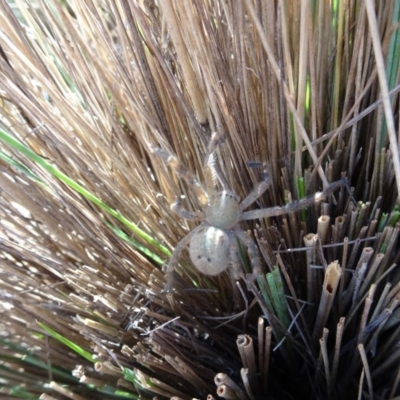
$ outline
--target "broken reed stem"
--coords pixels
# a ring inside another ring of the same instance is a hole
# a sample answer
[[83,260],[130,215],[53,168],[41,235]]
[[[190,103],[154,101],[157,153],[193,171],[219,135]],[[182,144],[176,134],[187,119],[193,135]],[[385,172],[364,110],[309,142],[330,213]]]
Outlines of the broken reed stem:
[[269,325],[265,329],[265,344],[264,355],[264,359],[263,372],[264,370],[263,379],[263,392],[265,395],[267,394],[269,371],[271,355],[272,329]]
[[329,230],[329,226],[330,218],[328,215],[321,215],[318,219],[318,221],[317,234],[320,239],[322,245],[326,244]]
[[101,361],[94,363],[95,372],[96,371],[102,374],[106,374],[108,375],[121,377],[122,373],[120,369],[116,367],[108,361],[99,362]]
[[336,339],[335,342],[334,357],[332,365],[332,369],[330,387],[335,387],[336,380],[338,369],[340,352],[341,348],[341,344],[343,336],[344,326],[345,322],[345,318],[341,317],[337,325]]
[[343,272],[341,275],[338,298],[339,298],[338,314],[342,316],[344,308],[343,297],[343,292],[345,284],[345,280],[347,280],[346,271],[347,267],[348,251],[349,241],[347,237],[345,237],[343,243],[343,247],[342,260],[341,264]]
[[335,218],[335,223],[332,227],[332,242],[335,243],[340,243],[343,241],[345,217],[344,216],[340,216]]
[[[324,362],[323,357],[321,344],[320,347],[318,359],[316,363],[315,374],[314,378],[314,382],[318,382],[320,378],[321,370],[321,364]],[[325,328],[324,328],[322,333],[322,337],[318,340],[320,344],[322,339],[322,343],[325,343],[325,346],[329,334],[329,330]]]
[[258,363],[259,369],[261,376],[265,376],[264,373],[263,369],[264,363],[263,357],[264,347],[264,320],[261,316],[258,319],[258,326],[257,324],[258,332]]
[[363,344],[359,344],[357,347],[359,351],[361,358],[363,366],[363,371],[365,371],[365,374],[369,391],[369,398],[373,400],[373,388],[370,370],[368,360]]
[[335,262],[330,263],[326,269],[320,302],[313,334],[313,339],[315,342],[320,335],[329,315],[338,285],[340,281],[341,269],[338,261],[333,261]]
[[[320,341],[320,348],[323,362],[325,371],[325,376],[327,387],[328,396],[330,396],[331,392],[331,388],[330,384],[331,380],[331,377],[329,369],[329,358],[328,353],[326,340],[324,338],[320,338],[319,343]],[[325,336],[328,336],[328,332],[327,335]]]
[[[87,385],[91,385],[95,386],[100,387],[104,386],[104,380],[94,378],[84,375],[80,378],[79,382]],[[125,383],[128,384],[130,383],[124,380],[120,380],[125,384]]]
[[305,245],[308,249],[306,251],[307,285],[307,302],[312,303],[316,297],[315,292],[316,288],[315,287],[315,281],[316,283],[315,277],[317,272],[311,267],[315,262],[313,249],[314,245],[314,240],[315,234],[311,233],[305,235],[303,239]]
[[[358,339],[357,343],[362,343],[365,333],[364,331],[366,326],[367,321],[369,312],[372,304],[373,303],[373,299],[369,295],[365,301],[364,309],[362,314],[359,331]],[[376,289],[371,287],[372,290],[369,292],[373,295],[374,290]]]
[[58,400],[58,398],[56,398],[45,393],[44,393],[38,398],[41,400]]
[[251,399],[254,399],[254,395],[252,391],[249,379],[248,373],[249,373],[247,368],[241,368],[240,373],[242,381],[247,393]]
[[218,386],[216,392],[218,396],[225,399],[229,399],[234,400],[238,399],[238,396],[237,396],[235,391],[230,387],[225,385],[220,385],[222,386]]
[[257,373],[256,360],[254,350],[253,342],[252,338],[248,335],[239,335],[237,341],[237,345],[242,362],[243,366],[248,370],[246,374],[248,378],[251,389],[253,394],[258,394]]
[[[236,394],[238,399],[241,400],[247,400],[247,397],[245,392],[227,375],[223,373],[219,373],[215,376],[214,381],[218,388],[221,386],[223,386],[231,388]],[[219,393],[217,392],[218,395],[222,397]]]

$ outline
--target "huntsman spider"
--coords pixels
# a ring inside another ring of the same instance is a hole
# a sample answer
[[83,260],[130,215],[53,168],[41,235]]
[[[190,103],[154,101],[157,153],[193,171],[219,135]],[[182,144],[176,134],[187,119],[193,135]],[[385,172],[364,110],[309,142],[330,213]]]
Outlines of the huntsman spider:
[[338,181],[331,184],[322,192],[285,205],[253,210],[245,211],[252,204],[265,192],[269,185],[267,177],[256,185],[246,198],[240,201],[239,196],[229,188],[221,172],[214,162],[215,140],[211,139],[209,148],[205,163],[205,167],[211,171],[211,175],[218,181],[221,189],[215,190],[216,185],[211,185],[213,190],[206,190],[195,175],[186,169],[178,159],[161,148],[152,147],[152,153],[164,160],[195,192],[202,210],[194,213],[183,208],[178,198],[170,207],[179,216],[190,221],[201,220],[200,224],[178,242],[166,267],[166,282],[165,290],[171,290],[173,285],[173,274],[181,253],[188,244],[190,259],[197,270],[203,274],[213,276],[220,274],[229,267],[234,280],[239,280],[243,275],[240,258],[238,252],[238,240],[245,245],[249,253],[253,271],[252,276],[256,277],[262,270],[258,247],[252,238],[240,228],[240,221],[252,220],[283,215],[305,208],[325,198],[339,187],[345,184],[344,180]]

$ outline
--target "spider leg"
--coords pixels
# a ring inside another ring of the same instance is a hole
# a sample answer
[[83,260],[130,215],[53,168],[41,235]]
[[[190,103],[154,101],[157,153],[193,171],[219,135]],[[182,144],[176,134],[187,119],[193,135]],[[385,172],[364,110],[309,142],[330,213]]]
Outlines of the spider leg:
[[266,190],[270,184],[269,179],[267,164],[265,163],[247,162],[248,166],[251,168],[259,167],[263,166],[263,179],[258,183],[256,185],[244,200],[240,204],[240,211],[242,211],[248,207],[258,199]]
[[265,192],[269,185],[269,182],[266,180],[259,182],[252,190],[249,194],[240,204],[240,209],[241,211],[245,209],[251,205],[253,203]]
[[278,216],[294,212],[302,209],[308,207],[318,201],[322,200],[327,197],[340,187],[347,185],[346,178],[335,182],[329,185],[326,189],[311,196],[307,197],[295,202],[287,204],[288,205],[282,207],[278,206],[255,210],[244,212],[241,215],[240,220],[247,220],[260,219],[269,217]]
[[243,274],[242,265],[239,255],[238,245],[236,236],[233,234],[229,234],[231,246],[230,244],[230,256],[231,264],[229,268],[231,273],[230,274],[233,280],[234,281],[238,281],[242,278]]
[[201,205],[205,207],[208,203],[208,197],[207,193],[199,181],[196,175],[186,169],[184,165],[176,157],[164,150],[158,147],[152,147],[151,152],[155,155],[160,158],[168,164],[175,172],[179,176],[183,178],[192,189],[193,189],[197,196]]
[[[258,276],[262,275],[263,271],[260,253],[256,244],[252,238],[250,237],[249,233],[238,230],[234,232],[245,245],[246,245],[250,260],[252,268],[252,274],[249,276],[250,280],[254,280]],[[248,281],[246,278],[246,282]]]
[[182,218],[187,220],[194,221],[201,217],[203,213],[201,212],[192,212],[187,210],[183,207],[180,200],[177,196],[175,200],[171,205],[171,210],[176,213],[176,214]]
[[[219,165],[215,160],[215,152],[218,146],[225,138],[223,134],[216,132],[214,132],[209,143],[207,151],[204,162],[204,166],[209,172],[212,184],[215,184],[215,181],[218,180],[224,190],[226,191],[230,190],[228,184],[223,175]],[[206,189],[212,189],[211,187]]]
[[166,270],[165,274],[166,282],[164,289],[165,292],[171,291],[173,287],[174,279],[174,274],[175,268],[178,263],[180,254],[188,244],[192,238],[194,234],[198,232],[198,231],[206,226],[205,224],[201,224],[194,229],[179,241],[172,253],[171,257],[166,266]]
[[241,282],[242,277],[245,280],[241,261],[239,255],[237,243],[237,238],[233,235],[231,243],[230,254],[231,263],[229,267],[229,275],[231,283],[234,305],[235,309],[241,309],[245,307],[244,315],[246,315],[248,308],[248,303],[247,298],[243,290]]

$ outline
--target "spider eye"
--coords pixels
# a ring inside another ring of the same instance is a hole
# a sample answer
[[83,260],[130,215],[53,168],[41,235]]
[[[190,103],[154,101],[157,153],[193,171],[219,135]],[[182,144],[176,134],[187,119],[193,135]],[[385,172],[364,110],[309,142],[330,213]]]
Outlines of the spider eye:
[[206,219],[209,224],[214,227],[222,229],[229,229],[236,225],[239,218],[240,209],[239,205],[239,201],[238,196],[231,192],[224,191],[219,193],[218,193],[210,199],[209,205],[206,211]]

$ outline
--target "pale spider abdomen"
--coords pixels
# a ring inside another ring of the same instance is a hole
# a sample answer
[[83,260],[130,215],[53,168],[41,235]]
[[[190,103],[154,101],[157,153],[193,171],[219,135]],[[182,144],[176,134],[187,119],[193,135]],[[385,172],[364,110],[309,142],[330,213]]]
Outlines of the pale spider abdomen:
[[190,258],[197,270],[203,274],[212,276],[217,275],[222,272],[228,267],[230,260],[230,241],[227,233],[220,229],[212,227],[206,227],[194,235],[191,240],[189,246],[189,252]]
[[239,217],[240,210],[239,203],[239,199],[237,195],[231,192],[223,191],[218,193],[210,199],[209,204],[206,210],[206,219],[209,224],[214,227],[222,229],[229,229],[235,226],[238,221]]

